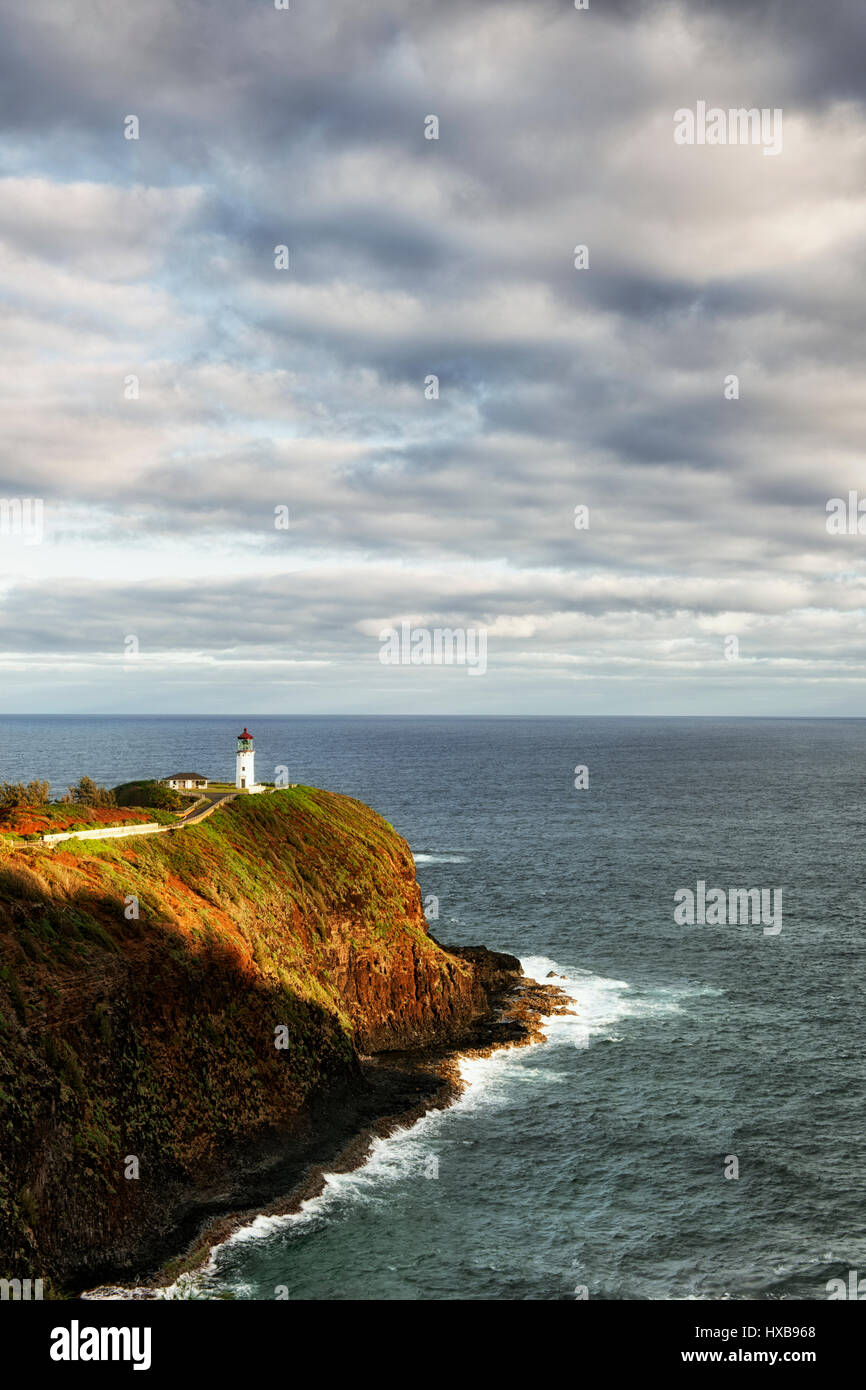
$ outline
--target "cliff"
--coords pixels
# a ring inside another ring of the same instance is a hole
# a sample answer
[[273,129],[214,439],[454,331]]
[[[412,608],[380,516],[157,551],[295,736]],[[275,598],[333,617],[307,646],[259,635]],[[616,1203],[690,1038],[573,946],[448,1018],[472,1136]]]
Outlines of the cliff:
[[237,1173],[264,1153],[309,1136],[317,1105],[330,1095],[350,1117],[364,1086],[363,1055],[460,1042],[489,1015],[491,1000],[514,983],[520,968],[514,959],[480,951],[448,952],[428,934],[410,850],[400,836],[366,805],[342,796],[297,786],[269,796],[238,799],[198,826],[151,838],[0,848],[0,1267],[6,1276],[45,1277],[58,1289],[142,1268],[166,1253],[166,1245],[236,1186]]

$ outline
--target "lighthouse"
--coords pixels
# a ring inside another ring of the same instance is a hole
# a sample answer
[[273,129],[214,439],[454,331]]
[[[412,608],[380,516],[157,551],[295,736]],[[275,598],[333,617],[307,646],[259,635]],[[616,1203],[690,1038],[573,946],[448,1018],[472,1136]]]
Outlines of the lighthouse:
[[236,788],[250,790],[256,786],[254,772],[254,756],[253,737],[245,727],[243,733],[237,738],[236,769]]

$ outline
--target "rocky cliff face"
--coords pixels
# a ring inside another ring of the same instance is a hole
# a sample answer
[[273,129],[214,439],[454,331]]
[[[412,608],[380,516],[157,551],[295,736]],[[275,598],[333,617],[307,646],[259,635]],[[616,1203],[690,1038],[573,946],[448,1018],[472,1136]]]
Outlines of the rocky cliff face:
[[392,828],[365,805],[330,793],[295,787],[270,796],[236,800],[200,826],[148,839],[0,849],[0,1275],[50,1278],[58,1288],[144,1265],[160,1247],[160,1234],[219,1191],[246,1156],[301,1132],[321,1095],[351,1095],[361,1078],[360,1054],[458,1042],[482,1016],[517,966],[512,958],[446,951],[428,935],[410,850]]

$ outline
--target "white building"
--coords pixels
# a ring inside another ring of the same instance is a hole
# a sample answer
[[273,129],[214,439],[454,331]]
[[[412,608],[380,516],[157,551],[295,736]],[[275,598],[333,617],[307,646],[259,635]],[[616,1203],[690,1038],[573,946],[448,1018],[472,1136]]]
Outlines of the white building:
[[236,769],[236,788],[252,793],[256,793],[265,789],[255,782],[254,764],[255,754],[253,744],[253,737],[245,727],[243,733],[237,738]]
[[175,774],[162,779],[162,783],[176,790],[200,790],[208,788],[208,779],[200,774],[188,772]]

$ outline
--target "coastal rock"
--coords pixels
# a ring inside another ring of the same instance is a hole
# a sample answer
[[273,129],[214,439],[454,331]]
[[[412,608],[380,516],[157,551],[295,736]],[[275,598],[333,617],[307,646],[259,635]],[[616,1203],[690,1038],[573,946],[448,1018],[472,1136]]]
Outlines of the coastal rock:
[[183,1248],[208,1219],[243,1202],[262,1202],[292,1187],[329,1154],[344,1151],[350,1137],[387,1119],[447,1102],[456,1084],[443,1058],[446,1048],[520,1043],[538,1035],[541,1014],[562,1007],[546,987],[524,982],[518,959],[480,947],[447,949],[429,935],[409,845],[380,817],[360,802],[324,791],[295,786],[265,798],[238,798],[203,823],[170,836],[0,849],[0,1266],[8,1277],[41,1277],[60,1290],[128,1279]]

